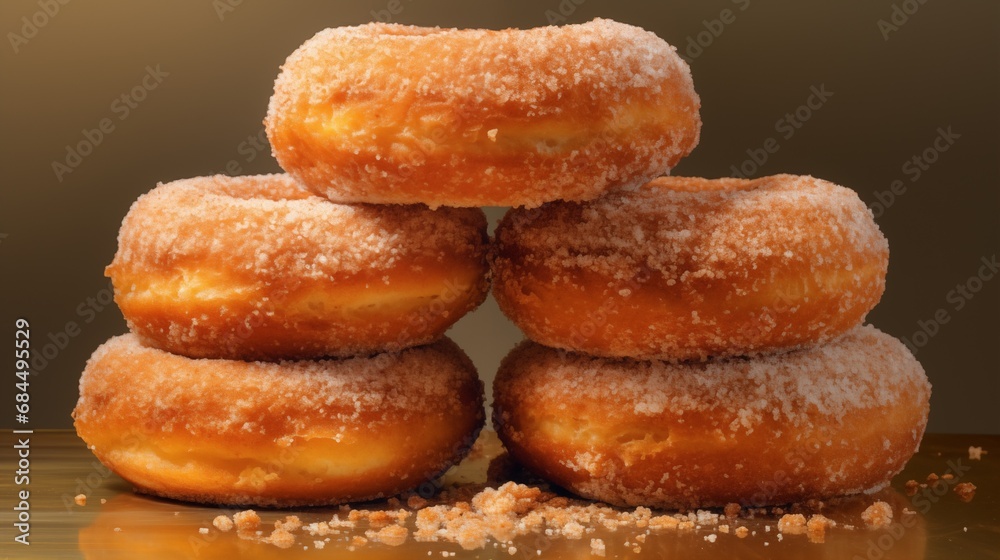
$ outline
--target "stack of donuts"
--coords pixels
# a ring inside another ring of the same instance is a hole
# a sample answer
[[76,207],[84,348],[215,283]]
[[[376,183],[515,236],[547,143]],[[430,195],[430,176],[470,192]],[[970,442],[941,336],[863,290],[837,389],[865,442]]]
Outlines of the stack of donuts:
[[[503,361],[494,386],[494,425],[511,455],[524,466],[579,495],[622,505],[691,507],[760,500],[773,503],[878,489],[903,465],[918,445],[926,420],[929,387],[920,366],[900,343],[861,322],[883,294],[888,248],[870,213],[851,190],[808,177],[778,176],[755,180],[670,178],[663,176],[698,143],[702,121],[689,69],[667,42],[637,27],[599,19],[586,24],[505,31],[441,29],[379,24],[323,30],[290,55],[276,80],[265,123],[274,156],[287,174],[249,177],[200,177],[160,185],[134,203],[122,225],[117,253],[107,271],[132,334],[114,338],[96,350],[82,375],[76,430],[101,460],[142,492],[197,502],[281,506],[331,504],[387,496],[415,488],[460,460],[484,424],[482,385],[471,362],[443,332],[484,300],[492,276],[496,301],[529,338]],[[490,242],[480,206],[512,206]]]
[[861,322],[883,295],[889,248],[870,212],[852,190],[810,177],[780,175],[752,180],[663,177],[630,192],[615,192],[585,203],[554,202],[535,209],[512,209],[498,226],[493,253],[493,292],[502,310],[529,336],[504,359],[494,385],[494,423],[507,449],[521,464],[580,495],[620,505],[672,508],[782,504],[880,490],[917,450],[926,424],[930,388],[923,370],[903,343]]
[[170,498],[209,503],[278,506],[331,504],[394,495],[435,477],[464,456],[484,423],[482,384],[469,358],[442,333],[483,300],[487,289],[486,220],[481,210],[334,203],[313,194],[285,174],[247,177],[204,177],[161,184],[135,202],[122,223],[117,254],[106,272],[114,284],[116,300],[133,333],[111,339],[94,353],[81,377],[81,397],[74,414],[77,431],[101,460],[140,491]]

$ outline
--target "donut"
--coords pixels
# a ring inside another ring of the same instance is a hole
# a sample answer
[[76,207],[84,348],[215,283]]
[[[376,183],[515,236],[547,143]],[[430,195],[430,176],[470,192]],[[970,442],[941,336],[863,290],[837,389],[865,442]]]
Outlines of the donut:
[[144,345],[136,335],[115,336],[95,351],[80,378],[80,398],[73,413],[77,432],[102,463],[135,486],[138,492],[199,503],[288,507],[361,501],[398,494],[433,478],[461,459],[474,442],[484,420],[482,385],[469,358],[448,338],[426,346],[372,356],[311,361],[261,362],[186,358]]
[[112,279],[116,300],[131,329],[147,344],[184,356],[254,360],[298,359],[368,354],[428,343],[440,338],[446,329],[484,300],[488,287],[486,216],[478,209],[429,209],[424,206],[337,205],[311,193],[285,174],[243,177],[199,177],[160,185],[134,203],[120,228],[118,251],[105,273]]
[[607,357],[627,357],[676,361],[764,353],[829,340],[860,324],[884,293],[889,248],[870,211],[852,190],[806,176],[779,175],[751,180],[662,177],[630,192],[615,192],[586,203],[554,202],[535,209],[511,209],[499,223],[492,252],[493,292],[501,310],[533,341],[552,347]]
[[648,31],[609,20],[597,19],[586,24],[518,30],[443,29],[376,23],[322,30],[287,58],[276,80],[265,123],[268,140],[281,167],[320,194],[336,202],[425,203],[431,206],[536,206],[549,200],[586,200],[616,187],[636,187],[666,172],[697,145],[700,132],[700,100],[694,90],[689,68],[669,44]]
[[919,363],[902,343],[870,326],[858,327],[832,342],[782,354],[681,363],[602,358],[551,349],[530,341],[523,342],[504,359],[494,383],[493,423],[510,456],[533,472],[578,495],[616,505],[679,508],[718,507],[732,502],[759,507],[882,490],[917,450],[927,421],[930,385]]

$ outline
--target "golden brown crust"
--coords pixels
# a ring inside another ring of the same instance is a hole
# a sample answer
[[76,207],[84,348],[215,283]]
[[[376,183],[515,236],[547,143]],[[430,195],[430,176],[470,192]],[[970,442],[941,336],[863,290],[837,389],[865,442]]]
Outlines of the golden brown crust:
[[535,210],[511,209],[497,228],[492,258],[493,292],[501,309],[533,340],[549,346],[608,357],[678,360],[754,354],[828,340],[860,324],[883,295],[889,248],[867,208],[852,190],[810,177],[779,175],[752,180],[663,177],[633,192],[611,193],[588,203],[553,202]]
[[395,495],[436,476],[465,456],[483,424],[483,387],[469,358],[450,339],[392,354],[333,360],[272,363],[184,358],[142,345],[132,334],[115,337],[97,349],[89,361],[80,381],[80,399],[73,414],[77,432],[102,462],[141,491],[165,497],[207,503],[276,506],[332,504]]
[[927,420],[930,386],[922,368],[902,343],[871,327],[859,327],[831,343],[780,355],[680,364],[605,359],[554,350],[528,341],[519,346],[503,361],[494,385],[494,424],[506,448],[516,460],[548,479],[580,495],[618,505],[676,508],[719,507],[731,502],[760,506],[883,489],[918,448]]
[[323,30],[288,57],[278,77],[265,124],[274,155],[284,169],[333,201],[469,206],[536,206],[549,200],[586,200],[612,188],[637,186],[668,171],[699,142],[700,104],[687,66],[671,46],[650,32],[614,21],[598,19],[585,24],[503,31],[426,28],[376,23]]
[[114,282],[116,300],[132,330],[150,345],[191,357],[274,360],[367,354],[433,342],[457,320],[483,302],[488,288],[486,220],[482,210],[445,208],[431,210],[424,206],[341,205],[315,196],[284,174],[246,177],[200,177],[161,185],[135,202],[122,224],[118,250],[106,273]]

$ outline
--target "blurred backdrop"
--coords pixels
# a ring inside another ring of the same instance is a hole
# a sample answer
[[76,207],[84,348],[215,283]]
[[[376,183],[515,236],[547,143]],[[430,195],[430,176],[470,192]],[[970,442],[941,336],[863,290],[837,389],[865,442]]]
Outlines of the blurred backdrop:
[[[994,408],[1000,393],[1000,274],[995,270],[1000,238],[1000,33],[1000,3],[990,0],[861,0],[821,3],[786,0],[736,0],[637,2],[618,0],[417,0],[315,1],[187,0],[180,2],[5,0],[0,6],[0,28],[7,39],[0,48],[3,196],[0,211],[2,338],[12,345],[15,318],[30,319],[36,359],[31,396],[33,428],[69,428],[80,373],[89,354],[108,337],[126,331],[102,272],[114,254],[119,223],[134,199],[163,181],[213,173],[247,174],[278,171],[260,125],[280,63],[301,43],[322,28],[379,20],[433,26],[505,28],[581,22],[601,16],[645,27],[675,45],[691,65],[704,119],[701,143],[674,175],[757,176],[786,172],[815,175],[853,188],[872,208],[892,248],[887,292],[868,320],[912,345],[934,385],[929,431],[1000,433],[1000,417]],[[473,357],[488,387],[501,357],[522,337],[490,300],[456,325],[451,334]],[[9,411],[11,380],[4,384],[3,407]],[[14,427],[13,413],[0,415],[0,426]],[[489,209],[492,224],[505,210]]]

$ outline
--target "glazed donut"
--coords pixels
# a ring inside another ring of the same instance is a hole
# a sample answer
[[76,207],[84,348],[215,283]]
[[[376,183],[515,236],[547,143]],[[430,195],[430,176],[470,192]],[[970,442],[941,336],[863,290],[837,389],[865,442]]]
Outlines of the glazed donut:
[[827,344],[778,355],[682,363],[607,359],[557,351],[526,340],[504,359],[494,384],[494,426],[511,456],[530,470],[579,495],[617,505],[674,508],[716,507],[731,502],[759,506],[881,490],[917,450],[927,421],[930,386],[922,368],[902,343],[870,326],[860,327]]
[[189,357],[273,360],[355,355],[398,349],[435,341],[452,324],[483,301],[487,290],[486,219],[481,210],[443,208],[433,211],[423,206],[338,205],[316,196],[284,174],[247,177],[205,176],[161,185],[135,202],[121,225],[118,251],[105,273],[113,280],[116,300],[131,328],[146,344]]
[[670,45],[650,32],[614,21],[598,19],[586,24],[503,31],[427,28],[377,23],[321,31],[288,57],[276,81],[265,124],[273,154],[283,168],[318,193],[338,202],[403,203],[455,206],[536,206],[549,200],[585,200],[616,187],[637,186],[668,171],[697,144],[700,132],[699,99],[694,90],[689,68]]
[[780,175],[751,180],[666,177],[656,179],[636,191],[612,193],[588,203],[551,203],[537,209],[509,211],[496,230],[492,255],[494,295],[502,311],[533,340],[544,345],[602,356],[671,360],[703,359],[711,356],[748,355],[828,340],[858,325],[882,297],[887,269],[888,245],[867,208],[852,190],[810,177]]
[[80,380],[80,398],[73,415],[77,432],[101,462],[144,493],[194,502],[237,505],[286,506],[332,504],[394,495],[435,477],[461,459],[475,440],[484,420],[482,385],[469,358],[448,338],[427,346],[367,357],[273,363],[185,358],[143,345],[135,335],[117,336],[95,350]]

